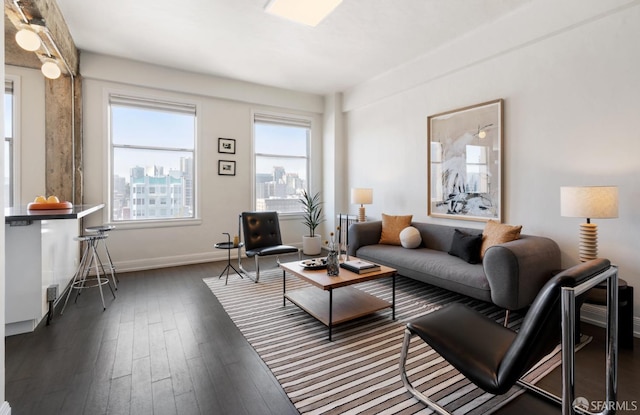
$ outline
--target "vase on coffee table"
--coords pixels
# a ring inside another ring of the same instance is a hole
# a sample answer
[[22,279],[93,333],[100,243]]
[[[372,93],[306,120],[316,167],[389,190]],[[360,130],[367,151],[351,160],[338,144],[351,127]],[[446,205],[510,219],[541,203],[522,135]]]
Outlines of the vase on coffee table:
[[339,260],[338,251],[334,250],[330,250],[327,256],[327,275],[331,276],[335,276],[339,275]]

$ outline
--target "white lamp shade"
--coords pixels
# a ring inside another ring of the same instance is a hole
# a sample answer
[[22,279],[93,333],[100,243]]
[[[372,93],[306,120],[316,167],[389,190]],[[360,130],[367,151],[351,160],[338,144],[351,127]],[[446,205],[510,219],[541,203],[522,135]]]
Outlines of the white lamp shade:
[[48,60],[42,65],[41,70],[44,76],[50,79],[56,79],[61,76],[61,71],[59,67],[56,62],[52,60]]
[[373,193],[371,188],[351,188],[351,203],[364,205],[365,204],[371,204],[373,200]]
[[595,218],[618,218],[618,190],[617,186],[576,186],[578,187],[563,186],[561,189],[561,216],[568,217]]
[[41,45],[41,40],[38,34],[32,30],[26,27],[22,27],[15,35],[15,39],[18,45],[23,49],[29,51],[35,51],[39,49]]

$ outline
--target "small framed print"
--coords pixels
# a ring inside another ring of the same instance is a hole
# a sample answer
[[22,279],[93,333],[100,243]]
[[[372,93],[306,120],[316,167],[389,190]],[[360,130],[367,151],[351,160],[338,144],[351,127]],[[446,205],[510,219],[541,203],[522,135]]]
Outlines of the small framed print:
[[236,163],[235,161],[223,160],[219,160],[218,167],[218,174],[220,175],[235,176],[236,167]]
[[235,148],[236,146],[236,141],[235,139],[225,138],[218,138],[218,152],[221,153],[235,154],[236,152]]

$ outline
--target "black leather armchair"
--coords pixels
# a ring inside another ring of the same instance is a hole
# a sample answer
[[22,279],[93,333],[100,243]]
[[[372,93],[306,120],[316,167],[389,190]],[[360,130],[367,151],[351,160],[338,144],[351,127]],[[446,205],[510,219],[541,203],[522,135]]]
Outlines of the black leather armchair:
[[[400,376],[408,391],[416,398],[440,414],[449,414],[446,410],[414,388],[407,377],[406,364],[411,337],[417,335],[474,384],[491,394],[505,394],[515,383],[562,404],[564,414],[573,414],[576,410],[573,405],[575,392],[574,387],[575,371],[574,364],[576,303],[580,304],[587,290],[606,279],[608,286],[608,292],[607,401],[615,402],[616,392],[617,349],[617,288],[617,270],[607,259],[596,259],[573,267],[558,274],[548,281],[539,293],[528,311],[517,333],[459,303],[448,304],[440,309],[409,322],[406,326],[400,361]],[[562,341],[563,399],[554,396],[520,379],[540,360],[557,346]]]
[[265,212],[242,212],[239,218],[239,226],[242,230],[242,234],[244,237],[244,245],[246,256],[250,258],[254,256],[256,270],[255,275],[255,279],[251,277],[251,274],[242,267],[240,247],[238,250],[238,264],[241,271],[257,283],[260,275],[259,258],[266,256],[278,255],[297,253],[300,259],[300,253],[298,248],[288,245],[283,245],[280,230],[278,213],[274,211],[267,211]]

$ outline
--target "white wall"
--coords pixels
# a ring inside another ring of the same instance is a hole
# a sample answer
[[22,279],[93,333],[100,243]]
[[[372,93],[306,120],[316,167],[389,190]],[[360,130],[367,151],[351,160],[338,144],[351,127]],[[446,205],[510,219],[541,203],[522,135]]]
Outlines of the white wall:
[[16,205],[31,203],[37,195],[44,195],[46,187],[45,178],[46,165],[45,138],[45,83],[44,78],[40,70],[6,65],[5,73],[9,78],[14,80],[14,98],[18,107],[17,113],[19,118],[14,127],[16,138],[14,151],[17,155],[14,161],[17,167],[15,177],[19,198]]
[[[212,248],[215,242],[227,240],[221,232],[238,233],[238,213],[252,209],[251,171],[252,110],[305,115],[313,118],[311,155],[317,161],[311,175],[312,190],[320,191],[322,172],[322,124],[323,98],[319,96],[194,74],[83,52],[81,70],[83,78],[84,146],[83,151],[85,203],[93,204],[106,202],[107,198],[107,91],[113,89],[129,94],[190,101],[199,105],[198,116],[197,168],[200,174],[199,191],[200,220],[183,226],[159,227],[119,226],[111,234],[108,241],[111,254],[119,270],[124,271],[225,259],[228,252]],[[280,217],[284,243],[300,245],[304,228],[299,217],[290,218]],[[236,138],[236,155],[217,153],[218,137]],[[218,159],[236,160],[236,176],[217,176]],[[106,209],[102,215],[91,215],[86,222],[87,227],[107,220]]]
[[551,237],[559,243],[563,254],[563,267],[578,263],[578,230],[581,219],[560,217],[559,194],[561,185],[618,185],[620,195],[619,219],[593,220],[599,227],[599,255],[610,259],[620,267],[620,276],[636,287],[635,316],[640,315],[640,264],[637,259],[640,246],[640,211],[640,130],[638,123],[640,108],[640,1],[550,1],[534,1],[502,20],[478,28],[475,32],[440,49],[346,92],[344,98],[346,121],[349,186],[374,188],[374,204],[367,207],[367,215],[379,218],[381,213],[413,214],[415,220],[482,228],[484,223],[435,219],[427,216],[427,116],[441,112],[499,98],[505,99],[503,222],[523,225],[523,232]]

